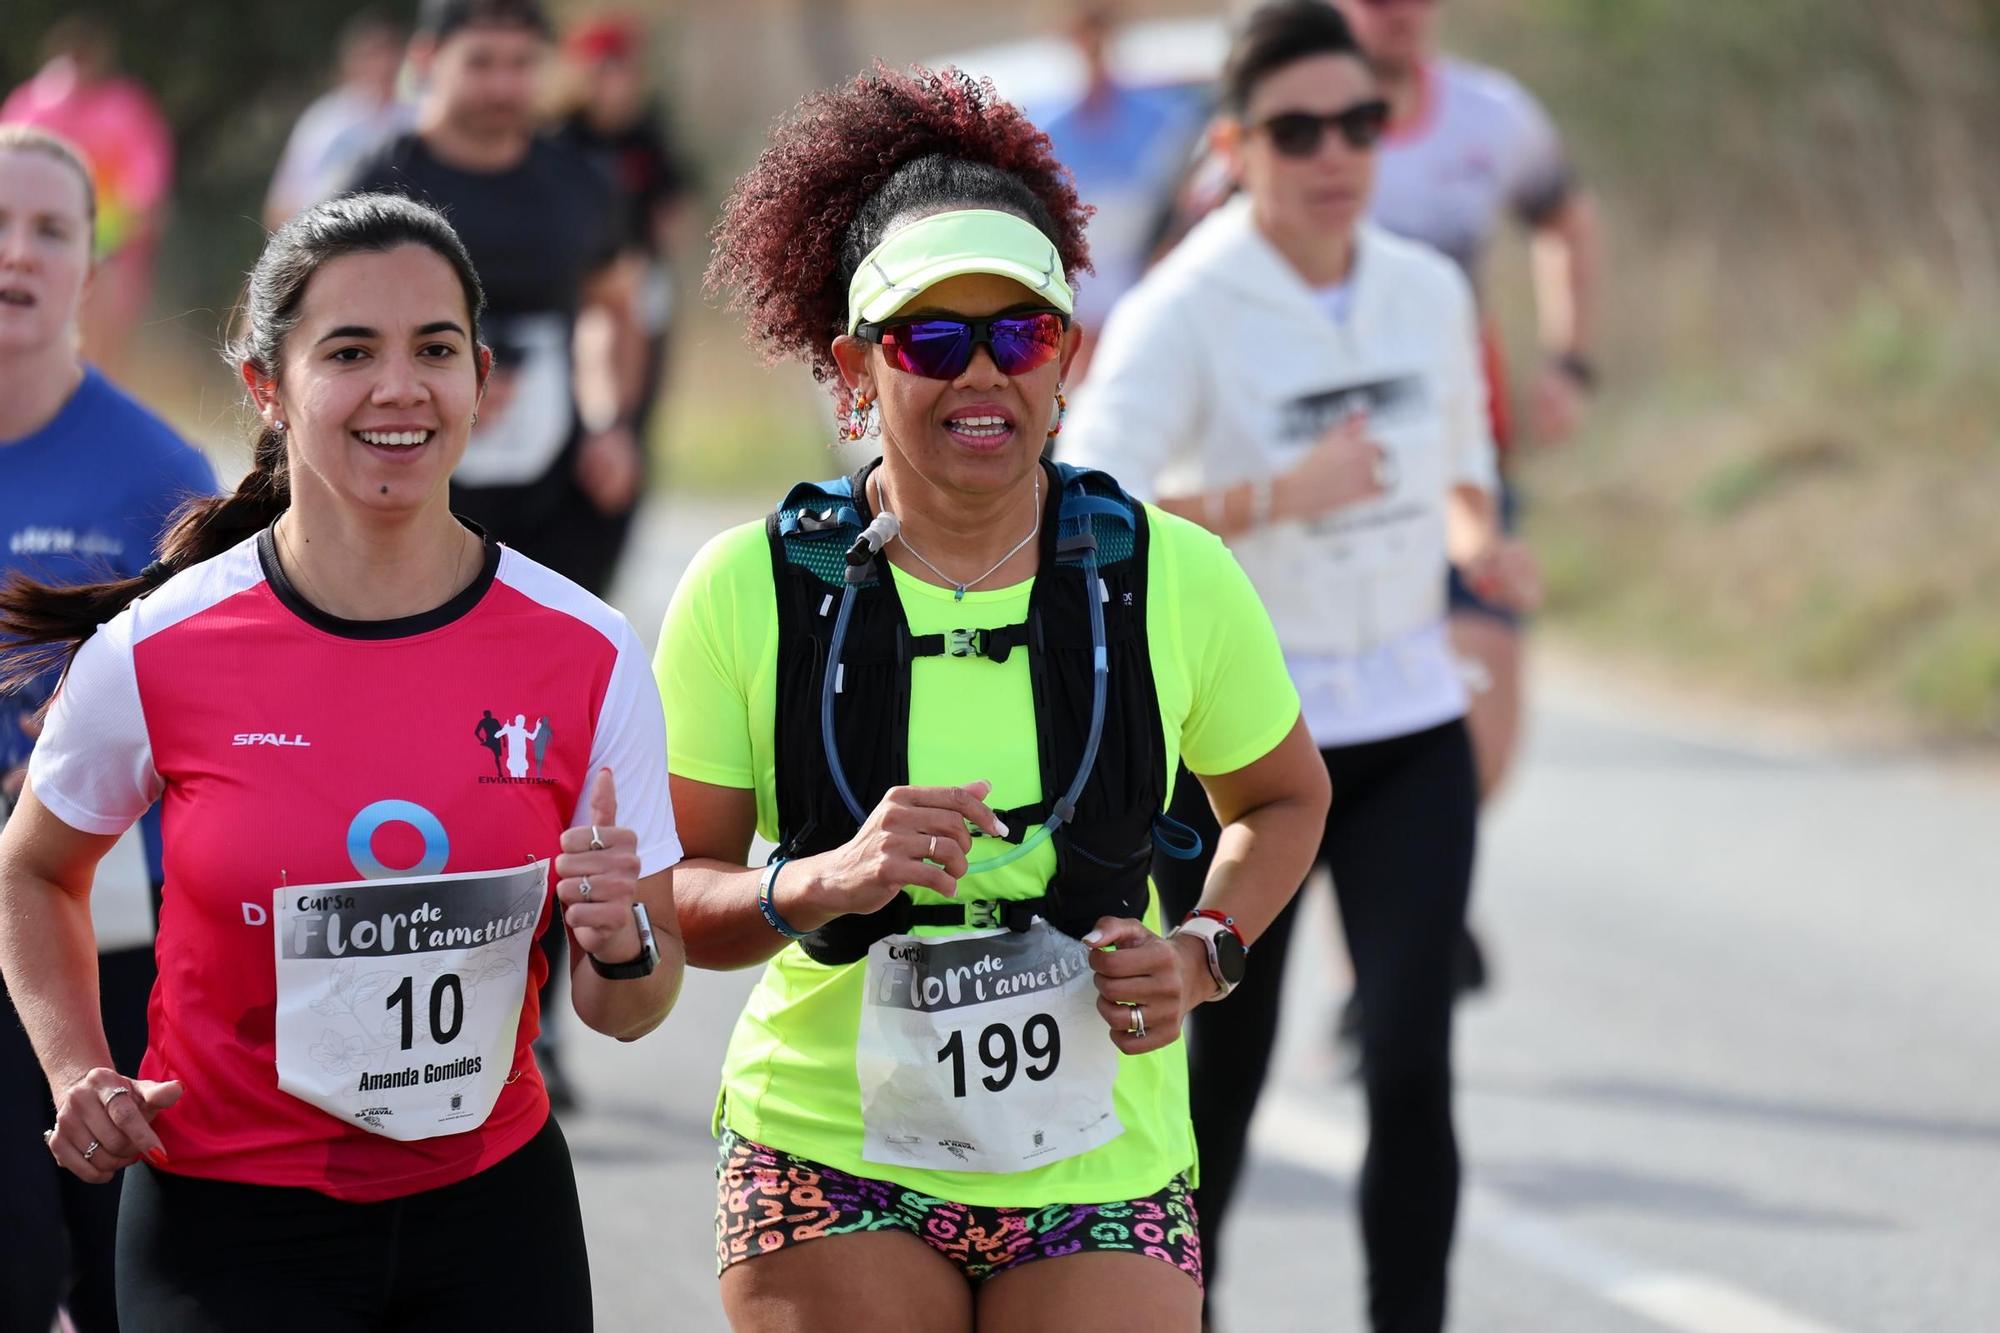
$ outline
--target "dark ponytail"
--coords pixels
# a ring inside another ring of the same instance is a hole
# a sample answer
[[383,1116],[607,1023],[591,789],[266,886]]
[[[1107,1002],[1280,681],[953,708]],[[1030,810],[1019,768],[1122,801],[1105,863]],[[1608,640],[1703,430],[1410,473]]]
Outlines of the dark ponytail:
[[[182,505],[162,541],[161,557],[132,578],[66,587],[41,583],[15,572],[0,587],[0,695],[21,687],[67,659],[100,626],[181,571],[222,554],[275,522],[290,503],[285,433],[263,424],[253,448],[252,469],[230,495],[199,497]],[[246,284],[237,336],[224,348],[224,360],[235,370],[248,363],[269,379],[278,379],[284,339],[297,324],[306,287],[322,263],[353,253],[382,253],[411,243],[429,248],[453,266],[465,296],[473,344],[478,345],[484,294],[466,249],[441,212],[396,194],[358,194],[332,199],[298,214],[270,237]]]

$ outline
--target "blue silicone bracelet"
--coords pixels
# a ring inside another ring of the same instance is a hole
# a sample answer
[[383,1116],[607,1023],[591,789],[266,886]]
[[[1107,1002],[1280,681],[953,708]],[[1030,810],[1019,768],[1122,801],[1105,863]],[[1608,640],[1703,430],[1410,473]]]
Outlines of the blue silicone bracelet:
[[758,904],[763,917],[771,928],[789,939],[801,939],[807,932],[799,931],[788,924],[778,912],[774,900],[775,883],[778,872],[787,861],[783,858],[778,858],[769,863],[761,877]]

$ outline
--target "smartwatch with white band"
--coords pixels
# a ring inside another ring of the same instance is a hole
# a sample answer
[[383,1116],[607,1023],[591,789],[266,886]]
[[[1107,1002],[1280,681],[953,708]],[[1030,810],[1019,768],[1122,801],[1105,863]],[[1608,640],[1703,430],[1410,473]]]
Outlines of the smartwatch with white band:
[[1200,939],[1204,942],[1209,971],[1218,989],[1214,999],[1224,999],[1242,982],[1247,970],[1247,948],[1232,923],[1203,915],[1192,915],[1171,933],[1170,937],[1186,934]]

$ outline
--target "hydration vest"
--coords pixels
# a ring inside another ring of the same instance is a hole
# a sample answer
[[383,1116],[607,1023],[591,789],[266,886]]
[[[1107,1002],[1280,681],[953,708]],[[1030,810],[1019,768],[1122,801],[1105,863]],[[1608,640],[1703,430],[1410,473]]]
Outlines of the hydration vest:
[[[1001,628],[912,635],[891,575],[880,556],[851,572],[847,554],[871,519],[865,483],[877,460],[849,478],[795,486],[766,521],[779,609],[775,759],[779,845],[775,856],[788,859],[826,852],[852,839],[860,825],[835,786],[822,735],[822,693],[841,600],[850,583],[857,591],[835,676],[834,738],[854,798],[865,813],[893,786],[907,784],[911,664],[918,657],[945,655],[966,659],[965,671],[1028,653],[1043,798],[1034,804],[996,812],[1015,844],[1056,813],[1057,868],[1042,898],[916,905],[904,891],[877,912],[839,917],[799,941],[809,958],[835,965],[858,961],[880,939],[925,924],[1025,930],[1037,916],[1080,938],[1104,915],[1140,917],[1148,902],[1148,872],[1156,838],[1170,855],[1198,855],[1200,840],[1163,814],[1168,773],[1146,631],[1148,532],[1145,510],[1104,473],[1048,463],[1039,563],[1025,622]],[[1060,808],[1083,763],[1093,708],[1095,654],[1088,596],[1101,599],[1108,671],[1105,713],[1097,754],[1072,810]],[[1097,577],[1086,586],[1087,557],[1095,557]],[[977,878],[967,877],[959,892],[976,892]]]

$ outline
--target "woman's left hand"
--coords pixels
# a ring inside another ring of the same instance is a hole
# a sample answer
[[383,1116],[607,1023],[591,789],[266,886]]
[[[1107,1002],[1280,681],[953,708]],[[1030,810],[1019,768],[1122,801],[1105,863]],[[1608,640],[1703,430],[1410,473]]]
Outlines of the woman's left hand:
[[637,832],[617,825],[617,805],[612,773],[605,768],[597,774],[590,793],[590,825],[569,829],[560,836],[561,854],[555,859],[556,891],[565,922],[581,949],[610,965],[636,960],[642,947],[631,904],[636,900],[640,867]]
[[1159,1049],[1179,1039],[1185,1014],[1213,993],[1204,957],[1197,977],[1190,972],[1190,951],[1154,933],[1137,919],[1105,917],[1084,938],[1099,995],[1097,1008],[1109,1027],[1113,1043],[1125,1054],[1134,1055]]
[[1501,537],[1461,567],[1461,575],[1474,592],[1489,602],[1515,612],[1530,613],[1539,609],[1544,594],[1540,563],[1527,545],[1517,538]]

